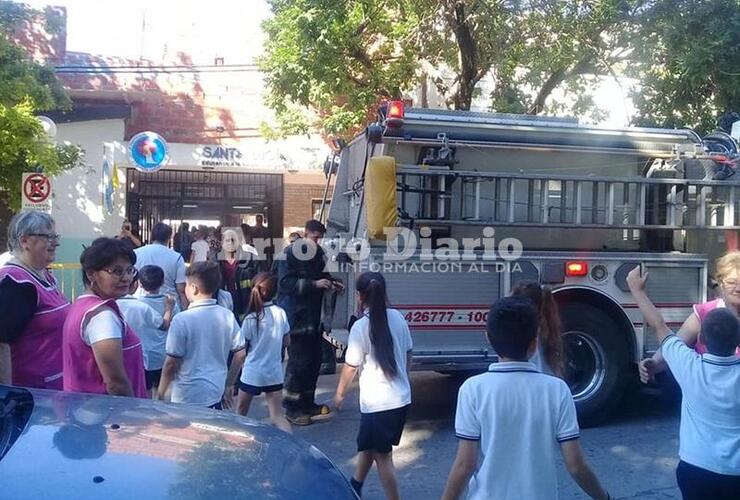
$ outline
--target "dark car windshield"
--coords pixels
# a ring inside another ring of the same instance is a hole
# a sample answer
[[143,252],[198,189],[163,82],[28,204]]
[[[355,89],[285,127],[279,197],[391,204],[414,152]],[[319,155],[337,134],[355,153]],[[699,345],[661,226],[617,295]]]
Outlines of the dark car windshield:
[[7,454],[21,434],[29,421],[34,405],[33,398],[28,390],[17,388],[12,388],[4,386],[0,386],[0,461]]

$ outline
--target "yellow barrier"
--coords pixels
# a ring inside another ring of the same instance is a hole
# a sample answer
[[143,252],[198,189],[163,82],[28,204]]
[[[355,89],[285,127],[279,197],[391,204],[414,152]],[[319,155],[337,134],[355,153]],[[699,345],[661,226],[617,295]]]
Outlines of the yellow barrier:
[[81,274],[81,265],[78,263],[52,263],[50,268],[57,281],[58,286],[66,297],[72,301],[81,294],[84,289]]

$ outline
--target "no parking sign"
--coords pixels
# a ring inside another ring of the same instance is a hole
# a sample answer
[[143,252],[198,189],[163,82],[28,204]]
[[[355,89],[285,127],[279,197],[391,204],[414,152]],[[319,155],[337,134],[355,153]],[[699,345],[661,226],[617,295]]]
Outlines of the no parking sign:
[[37,210],[51,213],[51,208],[52,188],[50,179],[42,173],[23,173],[22,178],[22,210]]

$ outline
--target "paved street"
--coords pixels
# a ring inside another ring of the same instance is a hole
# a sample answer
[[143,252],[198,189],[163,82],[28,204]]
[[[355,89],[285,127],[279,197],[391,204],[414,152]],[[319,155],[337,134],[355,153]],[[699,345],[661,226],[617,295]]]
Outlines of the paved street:
[[[651,391],[644,391],[629,398],[613,420],[599,428],[583,430],[581,441],[590,463],[613,497],[623,499],[661,500],[680,498],[675,482],[674,470],[677,462],[678,434],[678,408],[668,404]],[[441,495],[457,445],[453,430],[456,393],[460,383],[451,377],[434,373],[413,373],[412,380],[414,401],[401,444],[394,453],[403,499],[436,499]],[[330,421],[304,428],[295,428],[295,434],[319,447],[349,476],[354,470],[355,437],[359,423],[357,384],[348,396],[343,410]],[[559,487],[561,499],[581,499],[586,498],[559,464]],[[319,397],[321,401],[330,399],[336,386],[337,376],[321,376]],[[364,498],[371,499],[384,498],[374,470],[366,482]],[[267,415],[263,397],[258,399],[251,417],[263,418]]]

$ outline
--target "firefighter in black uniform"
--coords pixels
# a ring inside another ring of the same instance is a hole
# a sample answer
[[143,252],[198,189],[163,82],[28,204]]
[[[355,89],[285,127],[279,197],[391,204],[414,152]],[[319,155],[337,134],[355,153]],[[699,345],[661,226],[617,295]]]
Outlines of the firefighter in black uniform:
[[284,386],[285,391],[284,404],[286,411],[286,418],[295,425],[310,425],[313,420],[330,414],[329,406],[316,404],[314,400],[317,381],[322,360],[322,341],[321,320],[322,300],[325,290],[333,287],[343,289],[341,282],[332,278],[325,270],[325,253],[318,243],[325,233],[325,228],[321,222],[311,219],[305,226],[305,238],[296,241],[286,248],[284,258],[277,262],[278,278],[278,304],[286,311],[290,327],[290,341]]

